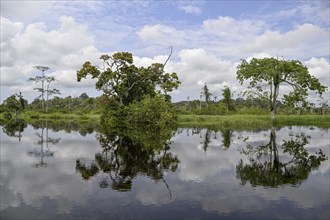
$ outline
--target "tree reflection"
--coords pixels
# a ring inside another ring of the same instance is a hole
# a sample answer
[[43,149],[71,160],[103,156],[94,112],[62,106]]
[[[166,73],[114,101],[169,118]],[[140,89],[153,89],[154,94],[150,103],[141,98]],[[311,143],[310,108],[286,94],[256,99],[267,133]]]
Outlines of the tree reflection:
[[[323,161],[328,159],[323,153],[321,149],[313,155],[305,149],[304,146],[309,143],[310,137],[303,133],[296,135],[295,139],[291,138],[289,141],[283,140],[281,147],[282,152],[280,155],[276,143],[276,135],[275,128],[271,128],[270,139],[268,144],[255,147],[248,144],[242,152],[249,157],[249,164],[244,164],[242,159],[236,167],[237,177],[241,179],[241,183],[244,185],[248,182],[250,182],[252,186],[261,186],[275,188],[281,185],[291,184],[292,185],[299,185],[308,178],[310,172],[317,169]],[[281,156],[282,160],[279,160]]]
[[40,158],[40,161],[33,164],[33,167],[39,168],[40,167],[46,167],[47,165],[47,163],[43,160],[48,157],[52,157],[54,156],[54,152],[49,149],[49,143],[54,144],[54,145],[59,143],[60,139],[61,138],[57,138],[57,139],[49,137],[48,132],[48,122],[46,121],[40,121],[41,125],[40,127],[41,131],[41,133],[36,133],[36,134],[39,138],[38,142],[35,144],[40,145],[40,150],[35,149],[31,151],[28,151],[28,155],[30,156],[34,156],[35,157]]
[[27,126],[27,124],[25,120],[20,119],[16,119],[14,120],[10,120],[3,124],[3,129],[2,127],[3,132],[7,134],[8,136],[13,137],[17,137],[19,140],[20,141],[22,136],[21,134]]
[[100,188],[105,188],[111,186],[112,189],[119,191],[127,191],[131,189],[133,179],[138,175],[146,175],[156,181],[162,181],[166,184],[171,197],[171,192],[164,178],[164,173],[167,171],[175,172],[179,163],[179,159],[175,156],[168,152],[171,144],[170,139],[174,133],[172,129],[155,127],[151,126],[133,130],[115,131],[100,133],[96,136],[102,148],[102,152],[95,154],[95,161],[88,165],[84,164],[78,159],[76,163],[76,170],[81,174],[83,179],[87,180],[101,172],[102,177],[99,182]]
[[222,136],[222,146],[224,150],[225,148],[225,150],[229,148],[231,144],[233,133],[232,135],[233,131],[228,129],[223,129],[225,130],[221,130]]

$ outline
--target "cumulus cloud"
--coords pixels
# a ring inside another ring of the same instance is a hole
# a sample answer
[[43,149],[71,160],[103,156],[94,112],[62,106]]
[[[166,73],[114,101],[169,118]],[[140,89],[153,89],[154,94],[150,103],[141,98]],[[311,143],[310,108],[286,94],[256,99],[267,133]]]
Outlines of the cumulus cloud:
[[[308,61],[313,57],[329,57],[329,33],[325,24],[329,15],[324,4],[304,4],[294,8],[289,7],[287,10],[275,11],[268,17],[264,15],[250,17],[246,16],[235,17],[229,16],[210,17],[187,26],[183,26],[182,20],[176,23],[144,17],[141,11],[137,15],[143,19],[139,22],[128,22],[115,16],[119,13],[128,13],[133,5],[124,3],[121,8],[114,4],[95,3],[91,4],[79,3],[59,3],[51,5],[54,12],[41,10],[44,13],[49,12],[52,20],[64,12],[75,17],[63,16],[59,18],[59,22],[49,21],[42,23],[29,22],[26,24],[22,22],[16,22],[8,15],[11,10],[7,3],[1,9],[6,18],[1,19],[1,40],[1,83],[6,86],[21,85],[26,78],[33,76],[32,65],[47,65],[65,87],[73,87],[77,86],[74,75],[76,70],[80,68],[84,61],[89,60],[94,64],[99,65],[99,57],[101,53],[95,45],[104,48],[110,47],[114,50],[121,51],[131,51],[137,56],[134,62],[144,66],[156,62],[162,63],[166,60],[169,46],[173,46],[174,50],[171,58],[166,67],[166,71],[177,72],[182,82],[178,98],[182,100],[183,91],[191,92],[191,97],[198,98],[201,86],[206,82],[213,91],[224,85],[231,85],[231,88],[240,88],[235,80],[236,74],[236,67],[240,59],[251,57],[283,56],[284,59],[298,59],[302,61]],[[199,13],[201,3],[190,2],[172,4],[176,9],[180,8],[187,13]],[[108,6],[115,14],[108,19],[100,19]],[[86,7],[94,7],[89,21],[84,20],[88,14]],[[90,80],[78,85],[84,84],[84,88],[93,87]],[[324,63],[315,61],[319,69],[324,69]],[[142,11],[152,6],[147,4],[140,7]],[[30,13],[38,9],[31,4]],[[289,23],[284,26],[280,25],[284,20]],[[315,15],[316,10],[320,10],[321,14]],[[82,11],[75,13],[81,7]],[[99,23],[94,25],[94,21]]]
[[230,61],[224,60],[212,54],[201,48],[194,49],[188,49],[179,51],[179,55],[180,61],[171,63],[168,64],[173,68],[173,71],[177,72],[182,83],[182,87],[188,88],[199,94],[203,85],[207,84],[211,90],[211,92],[220,91],[221,87],[226,84],[231,84],[235,83],[236,71],[236,63]]
[[[60,24],[59,28],[54,30],[47,30],[47,26],[43,23],[34,23],[24,27],[23,23],[13,22],[6,18],[2,19],[1,27],[7,30],[5,35],[1,35],[1,82],[2,86],[17,86],[11,88],[11,91],[19,86],[26,85],[25,88],[29,88],[29,95],[33,96],[33,89],[36,85],[29,84],[25,81],[29,78],[39,74],[39,73],[31,67],[37,65],[42,65],[49,66],[50,70],[45,74],[55,76],[58,82],[59,89],[66,87],[93,87],[96,81],[90,80],[84,81],[78,85],[76,81],[76,72],[87,59],[98,65],[100,53],[94,45],[94,40],[92,36],[88,34],[87,27],[76,23],[72,17],[62,16],[59,20]],[[68,94],[73,91],[69,91],[63,94]],[[14,91],[16,94],[18,91]]]
[[184,38],[181,32],[170,26],[158,24],[155,25],[146,25],[140,30],[137,33],[141,40],[150,44],[171,45],[176,45],[182,43],[183,43]]
[[328,51],[324,44],[328,41],[329,33],[325,30],[317,26],[310,24],[305,24],[297,26],[294,30],[285,33],[281,33],[278,31],[267,30],[266,32],[261,35],[255,36],[253,41],[243,46],[243,52],[250,52],[254,53],[259,52],[267,52],[273,54],[281,55],[285,55],[291,57],[301,57],[306,55],[304,54],[302,55],[298,54],[306,51],[310,54],[327,55]]

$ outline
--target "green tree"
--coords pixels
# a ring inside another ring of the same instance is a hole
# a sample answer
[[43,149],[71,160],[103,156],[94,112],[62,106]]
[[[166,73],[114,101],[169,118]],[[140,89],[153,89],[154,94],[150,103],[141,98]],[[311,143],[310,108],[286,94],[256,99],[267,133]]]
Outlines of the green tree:
[[25,100],[20,92],[17,96],[17,94],[12,95],[5,100],[4,101],[4,106],[6,106],[9,110],[14,112],[16,118],[17,118],[21,111],[25,108],[26,104],[26,100]]
[[[97,67],[93,65],[88,61],[84,63],[82,68],[77,73],[77,81],[79,82],[84,78],[89,75],[93,78],[97,78],[98,79],[95,85],[97,90],[102,90],[105,95],[111,96],[116,98],[120,106],[127,105],[135,101],[141,101],[146,94],[150,95],[152,97],[159,93],[166,95],[178,87],[180,83],[176,73],[165,73],[164,69],[165,64],[155,63],[146,68],[144,67],[136,67],[133,63],[133,57],[131,53],[125,52],[117,52],[111,56],[107,55],[103,55],[99,58],[103,61],[105,68],[101,70]],[[157,88],[161,88],[158,91]]]
[[[55,81],[55,77],[51,76],[49,77],[45,76],[45,71],[49,70],[50,68],[47,66],[34,66],[34,68],[40,71],[41,71],[41,76],[38,76],[30,78],[28,80],[36,83],[41,82],[41,87],[33,88],[42,94],[37,98],[40,98],[41,100],[42,111],[46,113],[47,113],[48,107],[48,101],[49,95],[60,94],[60,91],[57,89],[49,89],[51,82]],[[46,95],[46,102],[45,99],[45,93]],[[45,85],[47,82],[47,84],[45,89]]]
[[202,89],[202,96],[204,96],[207,107],[208,105],[208,104],[211,98],[212,93],[210,93],[209,89],[207,85],[208,84],[205,84]]
[[[299,60],[281,60],[274,58],[261,58],[263,59],[254,58],[250,61],[242,60],[241,64],[237,66],[237,78],[242,85],[245,80],[250,80],[249,86],[248,88],[262,92],[264,96],[266,96],[269,103],[272,122],[275,119],[277,103],[281,84],[287,84],[291,86],[293,90],[290,94],[302,94],[304,98],[309,90],[314,91],[321,95],[325,91],[326,87],[319,82],[316,78],[309,73],[308,68],[303,65]],[[269,86],[269,91],[264,91],[262,86],[265,82]]]
[[61,94],[59,90],[55,88],[51,89],[50,86],[50,85],[54,80],[55,82],[55,77],[53,76],[49,77],[46,77],[47,87],[45,91],[46,93],[46,103],[45,112],[48,113],[48,100],[50,95]]
[[227,114],[231,108],[232,108],[233,104],[232,94],[230,88],[227,86],[225,86],[223,90],[222,88],[222,91],[223,101],[226,106],[226,108]]
[[28,81],[32,81],[36,83],[41,82],[41,88],[34,88],[34,89],[39,91],[42,94],[40,95],[42,107],[42,111],[45,111],[45,104],[44,95],[45,91],[44,86],[46,79],[44,72],[50,69],[49,68],[48,66],[34,66],[34,68],[40,71],[41,71],[41,76],[37,76],[33,78],[32,77],[28,79]]

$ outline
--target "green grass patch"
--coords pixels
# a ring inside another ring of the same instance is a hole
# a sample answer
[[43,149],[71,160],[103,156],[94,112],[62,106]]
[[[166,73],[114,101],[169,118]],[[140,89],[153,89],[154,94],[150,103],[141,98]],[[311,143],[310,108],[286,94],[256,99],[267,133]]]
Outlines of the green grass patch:
[[[271,119],[269,115],[226,115],[222,116],[206,115],[179,115],[179,125],[185,127],[207,127],[221,129],[235,129],[237,130],[269,128],[272,126]],[[308,126],[316,126],[320,127],[329,128],[330,126],[330,115],[321,116],[323,115],[302,115],[298,116],[282,115],[276,115],[275,126],[289,126],[293,125]]]
[[52,113],[46,114],[33,111],[26,111],[21,114],[20,117],[28,122],[32,120],[67,120],[82,121],[86,121],[90,120],[98,122],[100,121],[100,114],[78,114],[70,113],[72,114],[66,113]]

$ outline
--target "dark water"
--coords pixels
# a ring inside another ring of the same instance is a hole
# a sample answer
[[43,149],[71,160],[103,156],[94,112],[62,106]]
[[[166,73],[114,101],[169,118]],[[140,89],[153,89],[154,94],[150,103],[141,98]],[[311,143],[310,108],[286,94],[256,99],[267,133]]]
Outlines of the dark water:
[[69,126],[46,128],[44,124],[39,126],[21,125],[15,128],[1,127],[1,219],[329,219],[329,190],[330,186],[329,151],[329,130],[315,127],[284,127],[271,130],[247,131],[217,130],[181,128],[176,131],[170,140],[165,140],[167,136],[157,139],[156,134],[140,134],[139,132],[128,135],[119,136],[97,132],[93,127]]

